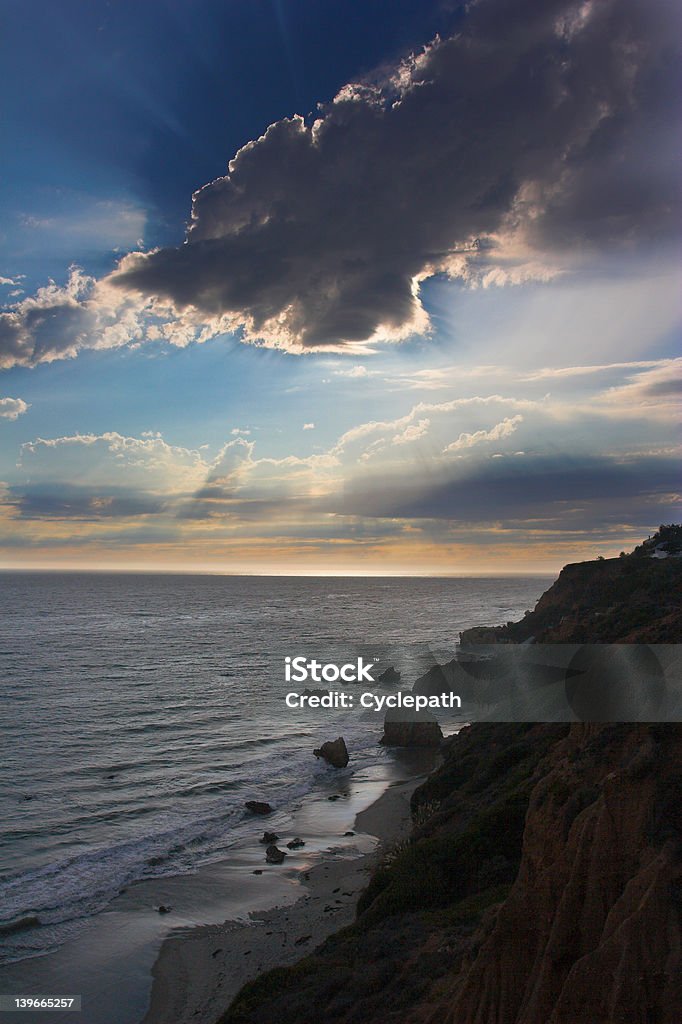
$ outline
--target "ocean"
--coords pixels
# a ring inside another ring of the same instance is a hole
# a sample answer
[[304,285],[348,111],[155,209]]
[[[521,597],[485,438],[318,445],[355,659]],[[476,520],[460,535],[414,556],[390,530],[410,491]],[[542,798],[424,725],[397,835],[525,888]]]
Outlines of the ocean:
[[140,882],[192,876],[207,866],[225,862],[254,829],[254,818],[243,806],[249,798],[272,803],[274,828],[312,793],[337,784],[339,774],[311,754],[314,747],[341,734],[348,744],[352,762],[340,775],[371,774],[391,753],[378,745],[382,718],[370,712],[288,710],[283,697],[290,690],[304,688],[284,681],[284,658],[302,655],[325,661],[351,661],[362,654],[376,661],[378,672],[394,664],[405,687],[436,658],[451,656],[460,629],[515,619],[532,606],[551,581],[544,577],[460,578],[239,577],[215,575],[5,572],[0,574],[1,760],[0,771],[0,965],[24,964],[22,978],[30,977],[33,961],[37,985],[46,960],[106,910],[122,891]]

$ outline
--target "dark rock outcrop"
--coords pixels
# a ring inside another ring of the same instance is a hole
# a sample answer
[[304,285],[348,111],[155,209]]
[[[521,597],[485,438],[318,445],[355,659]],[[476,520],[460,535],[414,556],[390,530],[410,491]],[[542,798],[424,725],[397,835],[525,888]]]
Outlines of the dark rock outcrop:
[[250,800],[245,802],[244,806],[251,812],[258,815],[267,815],[273,812],[273,808],[269,803],[260,801]]
[[459,657],[446,663],[434,665],[415,681],[412,692],[417,695],[430,697],[454,694],[458,695],[466,704],[482,705],[491,702],[499,691],[494,666],[490,672],[486,671],[487,659],[482,659],[478,662],[464,661]]
[[305,842],[299,837],[295,837],[295,838],[286,844],[288,849],[294,850],[305,846]]
[[325,760],[331,765],[336,768],[345,768],[349,762],[349,756],[346,744],[343,737],[338,737],[336,740],[323,743],[321,747],[313,751],[314,755]]
[[287,855],[285,851],[280,850],[276,845],[272,844],[266,848],[266,862],[272,864],[278,864],[282,863]]
[[394,666],[389,666],[377,677],[376,682],[383,685],[398,685],[401,680],[401,671],[396,670]]
[[271,845],[277,842],[279,838],[275,832],[265,831],[262,838],[258,841],[262,844],[267,845]]
[[384,726],[384,732],[380,742],[383,746],[436,748],[440,746],[443,740],[443,736],[440,726],[434,717],[427,712],[418,712],[395,709],[388,712],[385,717]]

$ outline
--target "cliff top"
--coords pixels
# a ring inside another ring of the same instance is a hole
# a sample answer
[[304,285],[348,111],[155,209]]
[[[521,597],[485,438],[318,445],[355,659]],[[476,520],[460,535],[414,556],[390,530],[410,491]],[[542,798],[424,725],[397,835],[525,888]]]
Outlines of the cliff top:
[[682,526],[664,526],[630,553],[616,558],[569,564],[563,568],[558,578],[539,600],[534,610],[528,611],[521,621],[493,627],[478,627],[462,632],[462,644],[491,643],[520,643],[530,640],[546,643],[678,643],[682,635],[682,545]]

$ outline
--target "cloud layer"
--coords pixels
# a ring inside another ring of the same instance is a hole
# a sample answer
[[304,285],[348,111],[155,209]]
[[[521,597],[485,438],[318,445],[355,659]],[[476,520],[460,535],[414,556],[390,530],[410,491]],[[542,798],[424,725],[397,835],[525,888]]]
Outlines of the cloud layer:
[[[506,514],[531,516],[556,502],[573,502],[581,519],[585,516],[584,500],[614,498],[618,510],[623,497],[648,493],[670,497],[677,489],[676,447],[661,446],[662,428],[654,406],[641,408],[637,419],[629,417],[634,396],[652,393],[656,402],[676,401],[669,393],[679,378],[679,360],[622,364],[618,371],[625,384],[598,387],[581,406],[560,396],[468,395],[439,402],[418,401],[394,419],[361,421],[308,455],[292,452],[276,456],[239,432],[212,450],[171,445],[157,432],[131,438],[115,431],[40,438],[22,444],[17,468],[23,480],[10,487],[11,498],[22,517],[103,519],[153,514],[193,520],[220,520],[235,525],[243,518],[261,517],[277,529],[279,519],[298,512],[404,518],[497,519]],[[605,366],[562,368],[556,379],[600,377]],[[601,453],[575,438],[596,433],[604,439]],[[568,423],[581,426],[567,450],[564,440]],[[665,427],[673,416],[668,405]]]
[[[248,421],[251,433],[226,425],[219,441],[186,447],[150,430],[133,437],[116,431],[76,433],[32,440],[21,445],[18,462],[0,485],[0,542],[6,558],[81,559],[97,550],[105,560],[126,551],[126,558],[222,565],[235,568],[314,565],[328,569],[372,558],[377,565],[442,569],[448,559],[464,559],[477,570],[513,565],[555,567],[558,562],[624,549],[657,524],[677,518],[679,506],[679,446],[669,439],[681,362],[665,358],[627,363],[564,366],[544,371],[525,381],[523,370],[513,376],[512,391],[475,394],[472,376],[469,393],[432,402],[428,386],[422,399],[392,397],[388,414],[369,419],[371,404],[360,402],[364,417],[332,432],[323,418],[310,433],[299,419],[287,446],[277,435],[263,433],[257,419]],[[482,368],[479,383],[490,379],[488,366]],[[376,394],[376,376],[364,384]],[[548,394],[543,389],[549,381],[558,391]],[[345,385],[350,390],[358,386],[353,377]]]

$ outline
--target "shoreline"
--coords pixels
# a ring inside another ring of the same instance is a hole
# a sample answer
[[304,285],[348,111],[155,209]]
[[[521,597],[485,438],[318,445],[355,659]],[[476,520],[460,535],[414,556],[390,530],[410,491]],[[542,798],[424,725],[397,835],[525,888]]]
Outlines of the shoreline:
[[230,920],[218,925],[203,925],[172,933],[164,941],[152,970],[153,980],[149,1008],[140,1024],[215,1024],[245,983],[276,967],[290,965],[308,954],[330,935],[354,921],[357,902],[381,853],[408,832],[411,822],[409,798],[426,776],[421,774],[409,779],[391,783],[369,806],[357,813],[352,831],[359,837],[374,837],[376,845],[368,852],[358,851],[348,858],[348,849],[340,845],[323,853],[314,865],[297,869],[294,874],[302,892],[295,902],[252,913],[247,922]]
[[[341,873],[377,846],[378,839],[369,833],[383,834],[362,813],[393,785],[425,777],[438,760],[432,751],[384,749],[375,763],[354,769],[324,771],[316,788],[294,807],[279,809],[272,819],[253,817],[250,835],[240,837],[230,848],[230,856],[199,866],[196,871],[130,883],[102,912],[78,923],[72,936],[39,959],[28,957],[0,967],[0,988],[9,994],[34,989],[37,970],[44,991],[79,993],[89,1024],[139,1024],[148,1012],[154,979],[153,970],[166,941],[184,938],[203,928],[217,928],[252,921],[257,913],[293,905],[306,895],[303,876],[322,863],[336,863]],[[281,836],[281,848],[294,836],[302,836],[306,846],[290,851],[283,865],[265,864],[265,846],[258,842],[265,829],[274,827]],[[25,1011],[26,1024],[59,1024],[62,1012]],[[340,918],[334,903],[334,912],[323,913],[324,918]],[[298,949],[301,956],[311,947],[310,941]],[[175,1023],[174,1016],[162,1017],[163,1024]],[[162,904],[169,913],[157,912]]]

